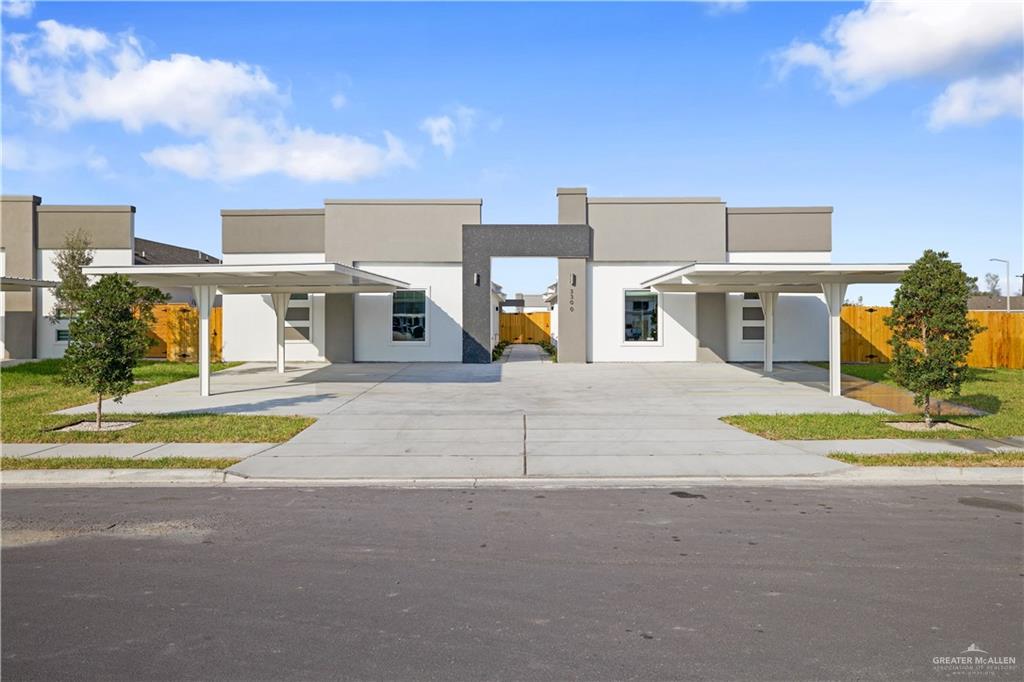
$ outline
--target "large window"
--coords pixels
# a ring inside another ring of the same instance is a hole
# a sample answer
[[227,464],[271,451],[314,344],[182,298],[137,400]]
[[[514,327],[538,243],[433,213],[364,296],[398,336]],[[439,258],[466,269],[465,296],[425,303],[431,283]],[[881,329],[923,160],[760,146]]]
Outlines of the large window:
[[625,295],[624,341],[636,343],[653,342],[658,342],[658,297],[657,293],[645,290],[626,290]]
[[394,292],[392,300],[392,342],[404,342],[421,343],[426,342],[427,312],[426,290],[400,290]]

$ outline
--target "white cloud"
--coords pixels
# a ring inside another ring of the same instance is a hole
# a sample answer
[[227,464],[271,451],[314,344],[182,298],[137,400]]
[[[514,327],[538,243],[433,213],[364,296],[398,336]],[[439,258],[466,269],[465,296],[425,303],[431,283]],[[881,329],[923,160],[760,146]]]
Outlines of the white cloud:
[[14,18],[25,18],[31,16],[35,3],[31,0],[3,0],[2,5],[2,14]]
[[235,179],[276,172],[307,181],[353,181],[380,173],[394,166],[413,164],[399,139],[384,131],[381,145],[350,135],[313,131],[285,123],[283,109],[288,99],[257,65],[206,59],[188,54],[173,54],[164,59],[148,59],[134,36],[122,35],[113,40],[102,32],[40,21],[40,34],[10,36],[6,73],[13,88],[29,100],[38,120],[62,129],[86,121],[114,122],[133,133],[156,127],[165,128],[186,139],[180,143],[166,145],[142,154],[148,163],[196,178]]
[[[450,114],[444,114],[424,119],[420,125],[420,129],[427,133],[433,145],[440,147],[446,157],[451,157],[455,150],[457,141],[468,137],[477,126],[479,120],[483,115],[480,110],[463,105],[457,105],[452,109]],[[491,117],[487,124],[488,129],[493,132],[499,130],[503,122],[500,117]]]
[[871,1],[862,8],[834,17],[818,42],[795,41],[774,56],[779,77],[784,78],[796,68],[807,67],[817,71],[839,103],[848,103],[871,94],[896,81],[926,77],[943,78],[965,77],[977,72],[1002,51],[1024,40],[1022,5],[1012,2],[922,2],[896,0],[887,2]]
[[968,3],[964,2],[930,3],[901,0],[892,2],[870,2],[865,7],[834,18],[823,34],[823,43],[795,42],[777,56],[782,76],[799,65],[818,68],[839,100],[848,100],[871,93],[896,80],[939,74],[974,63],[994,50],[1021,41],[1022,7],[1016,3]]
[[707,13],[713,15],[735,14],[745,10],[748,4],[746,0],[710,0],[706,2],[707,8]]
[[164,146],[142,155],[151,165],[172,170],[196,179],[212,178],[236,180],[272,172],[280,172],[297,179],[307,181],[347,180],[377,174],[393,166],[411,166],[413,162],[399,139],[385,131],[385,147],[378,146],[354,136],[319,133],[305,128],[269,131],[259,125],[219,134],[202,143]]
[[928,126],[933,130],[941,130],[951,125],[978,125],[1000,116],[1014,116],[1021,117],[1024,113],[1024,72],[1014,71],[1001,75],[987,78],[975,77],[959,80],[948,86],[944,91],[932,104]]
[[420,129],[428,134],[433,145],[441,147],[446,157],[451,157],[454,152],[455,146],[455,123],[452,118],[446,115],[434,117],[428,117],[421,122]]
[[105,34],[95,29],[84,29],[62,24],[54,20],[43,20],[36,25],[42,32],[42,47],[49,54],[58,57],[70,57],[79,52],[90,55],[110,47],[111,43]]
[[347,105],[348,101],[346,97],[343,93],[339,92],[333,95],[330,100],[330,103],[333,109],[338,110],[342,109]]

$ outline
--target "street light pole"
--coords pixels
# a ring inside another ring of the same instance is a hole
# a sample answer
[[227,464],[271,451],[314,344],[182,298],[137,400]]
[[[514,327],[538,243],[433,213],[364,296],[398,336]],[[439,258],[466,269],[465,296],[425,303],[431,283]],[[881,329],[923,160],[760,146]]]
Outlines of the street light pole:
[[1010,312],[1010,297],[1011,291],[1010,268],[1010,264],[1009,260],[998,258],[990,258],[989,260],[993,262],[1001,262],[1005,264],[1006,268],[1006,278],[1004,281],[1006,304],[1006,312]]

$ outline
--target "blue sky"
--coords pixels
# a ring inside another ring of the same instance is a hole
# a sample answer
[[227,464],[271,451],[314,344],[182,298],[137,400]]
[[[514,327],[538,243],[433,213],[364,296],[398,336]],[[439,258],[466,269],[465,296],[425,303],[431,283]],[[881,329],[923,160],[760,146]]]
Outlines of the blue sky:
[[[554,222],[556,186],[584,185],[592,195],[718,195],[732,205],[832,205],[835,262],[914,260],[924,248],[947,249],[972,275],[1004,271],[988,257],[1012,258],[1013,275],[1021,274],[1024,168],[1019,96],[1022,55],[1019,6],[974,5],[966,19],[934,4],[885,8],[858,3],[596,4],[504,4],[48,3],[6,5],[4,15],[3,192],[39,194],[49,203],[130,203],[138,206],[136,234],[220,253],[220,208],[317,206],[327,197],[482,197],[485,222]],[[553,279],[553,265],[502,269],[496,278],[510,291],[537,291]],[[873,303],[886,303],[889,287],[863,287],[850,292]]]

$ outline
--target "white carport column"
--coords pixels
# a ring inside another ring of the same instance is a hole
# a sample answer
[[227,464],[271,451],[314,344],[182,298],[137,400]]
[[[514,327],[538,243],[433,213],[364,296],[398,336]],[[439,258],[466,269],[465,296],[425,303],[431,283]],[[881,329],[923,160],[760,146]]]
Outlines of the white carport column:
[[822,287],[829,313],[829,391],[832,396],[841,396],[841,321],[840,314],[847,287],[844,283],[822,283]]
[[276,314],[277,346],[277,369],[279,373],[285,373],[285,320],[290,298],[290,294],[286,293],[271,293],[272,303]]
[[764,349],[763,370],[766,374],[773,372],[774,317],[778,296],[778,292],[759,292],[759,298],[764,316]]
[[199,337],[198,341],[200,390],[200,394],[205,397],[210,395],[210,314],[216,290],[216,286],[208,285],[195,285],[193,289],[193,295],[197,303],[199,316]]

